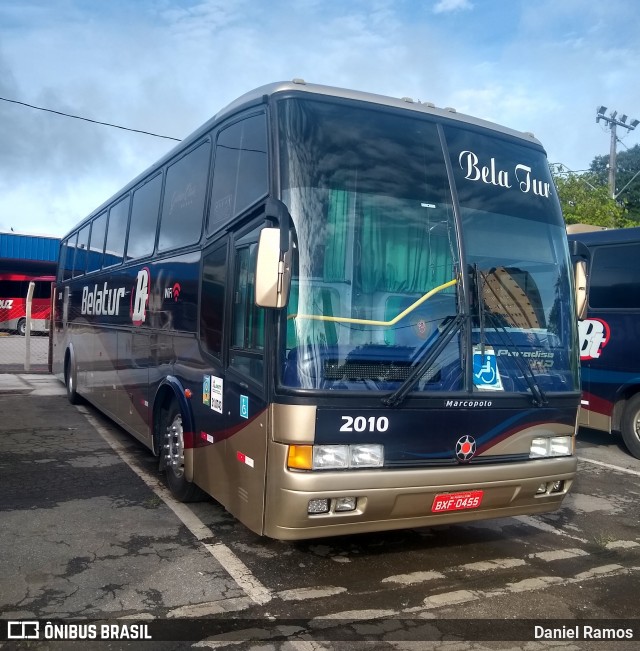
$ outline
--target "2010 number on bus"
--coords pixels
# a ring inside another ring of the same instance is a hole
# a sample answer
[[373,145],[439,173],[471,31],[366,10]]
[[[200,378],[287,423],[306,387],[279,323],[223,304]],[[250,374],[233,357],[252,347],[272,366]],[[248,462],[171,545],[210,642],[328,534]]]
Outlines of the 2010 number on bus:
[[374,416],[367,417],[361,416],[356,417],[348,416],[342,416],[343,424],[339,431],[344,432],[387,432],[389,425],[389,419],[385,416],[376,417]]

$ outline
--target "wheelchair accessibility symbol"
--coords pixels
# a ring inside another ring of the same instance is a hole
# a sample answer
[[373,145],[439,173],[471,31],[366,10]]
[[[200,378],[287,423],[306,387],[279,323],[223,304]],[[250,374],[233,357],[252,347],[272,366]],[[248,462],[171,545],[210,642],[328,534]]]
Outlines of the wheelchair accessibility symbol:
[[474,347],[473,360],[474,384],[478,389],[493,390],[503,390],[502,384],[497,364],[495,353],[491,347],[485,347],[483,354],[479,347]]
[[241,418],[249,419],[249,400],[248,396],[240,395],[240,414]]

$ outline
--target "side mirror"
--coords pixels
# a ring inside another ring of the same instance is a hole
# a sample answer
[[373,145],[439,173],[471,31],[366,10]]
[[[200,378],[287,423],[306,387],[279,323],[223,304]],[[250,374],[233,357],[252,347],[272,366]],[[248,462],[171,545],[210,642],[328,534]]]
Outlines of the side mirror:
[[583,260],[576,260],[574,264],[575,290],[576,309],[578,320],[582,320],[586,317],[587,305],[587,263]]
[[255,288],[255,304],[261,307],[282,308],[287,305],[291,278],[291,247],[289,246],[286,251],[281,251],[281,228],[273,228],[269,227],[263,229],[260,234],[256,265]]

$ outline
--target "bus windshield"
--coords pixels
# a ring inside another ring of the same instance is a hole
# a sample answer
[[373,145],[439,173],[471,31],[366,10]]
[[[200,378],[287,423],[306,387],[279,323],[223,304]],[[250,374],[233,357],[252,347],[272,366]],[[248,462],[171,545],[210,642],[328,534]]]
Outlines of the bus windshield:
[[[282,325],[280,382],[288,388],[393,392],[409,381],[414,392],[474,391],[509,392],[577,390],[577,364],[570,352],[576,342],[572,319],[559,312],[570,304],[571,281],[563,224],[543,151],[469,129],[439,125],[433,120],[325,102],[289,99],[279,103],[281,197],[290,210],[294,226],[291,293]],[[446,167],[452,171],[453,188]],[[464,363],[472,355],[473,365]]]

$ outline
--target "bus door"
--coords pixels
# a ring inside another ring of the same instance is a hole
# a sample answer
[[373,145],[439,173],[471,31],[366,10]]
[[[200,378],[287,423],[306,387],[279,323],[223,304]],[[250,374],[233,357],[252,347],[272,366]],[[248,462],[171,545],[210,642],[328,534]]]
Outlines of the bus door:
[[263,223],[238,232],[235,236],[230,271],[232,275],[232,294],[227,322],[229,330],[227,340],[227,365],[224,386],[224,401],[228,433],[226,453],[231,485],[238,487],[235,495],[230,496],[228,510],[255,531],[262,531],[266,474],[267,436],[267,408],[265,382],[265,309],[255,306],[255,274],[258,239]]

